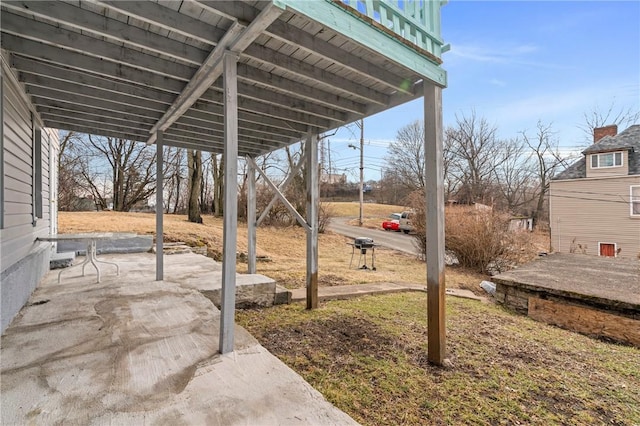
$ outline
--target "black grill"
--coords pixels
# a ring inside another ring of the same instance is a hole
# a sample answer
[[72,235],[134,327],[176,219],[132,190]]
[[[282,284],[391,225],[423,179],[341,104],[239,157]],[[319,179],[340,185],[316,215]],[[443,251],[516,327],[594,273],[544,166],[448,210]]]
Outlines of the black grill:
[[355,248],[362,249],[373,248],[374,244],[373,239],[365,237],[359,237],[355,238],[354,243]]

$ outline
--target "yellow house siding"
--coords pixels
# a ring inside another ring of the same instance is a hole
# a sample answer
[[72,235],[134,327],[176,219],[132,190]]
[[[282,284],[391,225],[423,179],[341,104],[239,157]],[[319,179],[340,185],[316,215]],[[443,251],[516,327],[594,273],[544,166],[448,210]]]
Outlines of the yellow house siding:
[[599,256],[598,243],[614,243],[619,251],[619,256],[635,258],[640,255],[640,217],[630,217],[630,185],[640,185],[640,175],[631,176],[610,178],[591,178],[557,181],[552,182],[550,188],[550,218],[552,245],[555,251],[567,253],[572,251]]

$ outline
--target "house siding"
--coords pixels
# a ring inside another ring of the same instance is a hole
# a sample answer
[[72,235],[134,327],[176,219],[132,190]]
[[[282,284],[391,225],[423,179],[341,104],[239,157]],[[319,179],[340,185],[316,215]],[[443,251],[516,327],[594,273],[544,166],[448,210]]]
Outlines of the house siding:
[[[586,170],[586,175],[588,178],[597,177],[623,176],[629,174],[629,155],[628,151],[622,151],[622,166],[618,167],[596,168],[595,169],[591,167],[591,156],[596,154],[591,154],[587,155]],[[621,152],[619,151],[612,151],[615,152]]]
[[[50,181],[50,166],[56,167],[57,157],[50,161],[50,144],[57,146],[57,134],[55,130],[43,128],[38,117],[19,83],[3,59],[2,64],[2,149],[2,227],[0,231],[0,265],[1,327],[3,331],[25,303],[47,270],[52,244],[38,242],[37,237],[47,235],[52,227],[50,220],[50,190],[58,183]],[[34,138],[36,126],[42,128],[40,143],[41,148],[40,169],[41,182],[36,185],[34,169]],[[36,217],[36,201],[42,203],[41,214]]]
[[551,182],[550,193],[550,220],[552,245],[555,251],[566,253],[573,251],[598,256],[598,243],[615,243],[621,257],[635,258],[640,255],[640,217],[631,217],[630,212],[630,185],[640,185],[640,175],[626,177],[622,176],[607,178],[586,178]]

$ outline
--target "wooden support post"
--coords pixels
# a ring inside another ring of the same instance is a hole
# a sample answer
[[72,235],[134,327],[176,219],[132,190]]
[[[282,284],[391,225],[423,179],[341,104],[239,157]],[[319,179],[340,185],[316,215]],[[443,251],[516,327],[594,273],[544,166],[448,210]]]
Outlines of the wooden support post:
[[318,307],[318,208],[319,192],[318,169],[318,139],[316,133],[310,133],[307,138],[306,144],[307,166],[307,189],[306,204],[307,222],[310,227],[307,231],[306,260],[307,270],[306,274],[307,304],[307,309],[314,309]]
[[156,213],[156,281],[163,281],[163,212],[164,208],[163,201],[163,131],[158,131],[156,134]]
[[442,366],[446,353],[445,304],[444,247],[444,189],[442,117],[442,88],[433,84],[425,83],[424,94],[425,153],[426,199],[426,247],[428,310],[428,361],[434,364]]
[[248,242],[248,251],[247,255],[248,261],[248,274],[256,274],[256,243],[257,239],[256,234],[256,176],[254,162],[247,160],[247,180],[248,184],[247,209]]
[[224,124],[224,203],[223,226],[223,260],[219,350],[221,354],[232,352],[234,347],[234,321],[235,309],[236,275],[237,225],[237,185],[238,134],[237,81],[237,66],[238,54],[227,50],[223,55]]

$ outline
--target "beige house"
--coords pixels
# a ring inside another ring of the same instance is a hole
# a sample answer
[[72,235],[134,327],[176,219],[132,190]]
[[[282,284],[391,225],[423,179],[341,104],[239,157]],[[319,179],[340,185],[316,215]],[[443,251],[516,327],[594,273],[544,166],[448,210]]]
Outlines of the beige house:
[[555,251],[567,253],[573,252],[594,255],[640,258],[640,125],[633,125],[618,135],[616,125],[595,129],[594,134],[594,143],[582,152],[583,157],[560,174],[550,184],[550,216],[552,245]]

